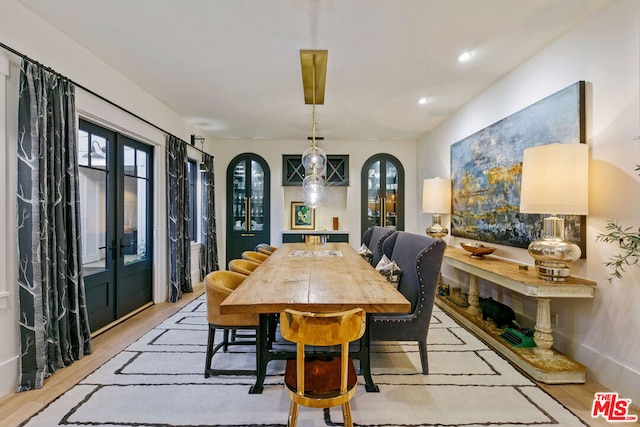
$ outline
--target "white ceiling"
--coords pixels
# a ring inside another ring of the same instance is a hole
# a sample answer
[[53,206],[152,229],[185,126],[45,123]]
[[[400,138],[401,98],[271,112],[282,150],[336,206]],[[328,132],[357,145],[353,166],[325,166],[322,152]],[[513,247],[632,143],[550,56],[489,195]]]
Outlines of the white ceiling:
[[[318,134],[328,140],[398,140],[418,138],[509,72],[611,0],[106,0],[20,0],[26,7],[82,45],[201,129],[210,138],[273,139],[305,139],[311,132],[311,106],[304,104],[299,49],[328,49],[325,104],[316,108]],[[466,49],[475,52],[471,61],[459,64],[456,57]],[[416,101],[425,95],[431,101],[420,107]]]

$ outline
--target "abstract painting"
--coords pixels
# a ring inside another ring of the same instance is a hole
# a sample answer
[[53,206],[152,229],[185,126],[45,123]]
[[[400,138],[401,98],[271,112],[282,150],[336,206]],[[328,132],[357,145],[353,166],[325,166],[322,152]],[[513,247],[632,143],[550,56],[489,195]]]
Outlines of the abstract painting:
[[[521,177],[523,150],[530,147],[552,143],[585,143],[585,82],[580,81],[545,98],[451,145],[452,201],[452,235],[477,240],[516,247],[527,248],[530,242],[540,237],[543,215],[519,213]],[[579,245],[584,258],[585,252],[585,216],[565,216],[565,238]]]

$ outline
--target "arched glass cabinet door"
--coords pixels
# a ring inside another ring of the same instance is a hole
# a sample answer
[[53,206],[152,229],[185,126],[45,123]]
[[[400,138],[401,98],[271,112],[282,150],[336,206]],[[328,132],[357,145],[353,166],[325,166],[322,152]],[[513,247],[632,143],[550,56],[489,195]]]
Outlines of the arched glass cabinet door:
[[395,157],[389,154],[376,154],[368,159],[362,168],[361,215],[361,234],[371,226],[380,226],[400,230],[404,230],[404,170],[400,161]]
[[231,161],[227,169],[227,199],[226,260],[239,259],[244,251],[253,250],[258,243],[270,243],[270,172],[267,162],[260,156],[250,153],[245,153],[237,156]]

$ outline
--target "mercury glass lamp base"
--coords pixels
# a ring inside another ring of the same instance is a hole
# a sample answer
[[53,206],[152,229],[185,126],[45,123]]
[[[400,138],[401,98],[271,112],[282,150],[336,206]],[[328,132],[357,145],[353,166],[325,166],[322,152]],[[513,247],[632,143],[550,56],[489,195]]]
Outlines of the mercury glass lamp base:
[[564,240],[564,219],[556,217],[543,218],[544,225],[543,230],[543,238],[532,242],[528,248],[528,252],[535,260],[535,264],[536,270],[541,278],[548,281],[565,281],[571,274],[570,270],[567,264],[580,258],[581,254],[580,248],[575,244]]
[[425,231],[428,236],[435,238],[441,239],[448,234],[448,229],[441,225],[441,215],[435,213],[432,218],[432,225],[428,227]]

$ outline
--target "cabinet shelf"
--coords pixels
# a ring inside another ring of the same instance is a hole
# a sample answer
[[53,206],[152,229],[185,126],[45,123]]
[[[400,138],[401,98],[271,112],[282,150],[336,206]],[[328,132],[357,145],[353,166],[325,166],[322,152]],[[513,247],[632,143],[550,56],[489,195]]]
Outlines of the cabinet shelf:
[[[327,162],[325,179],[328,184],[334,186],[349,186],[349,155],[327,155]],[[305,176],[305,171],[301,159],[301,155],[283,155],[283,167],[282,186],[300,186]]]

